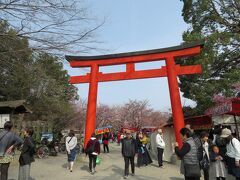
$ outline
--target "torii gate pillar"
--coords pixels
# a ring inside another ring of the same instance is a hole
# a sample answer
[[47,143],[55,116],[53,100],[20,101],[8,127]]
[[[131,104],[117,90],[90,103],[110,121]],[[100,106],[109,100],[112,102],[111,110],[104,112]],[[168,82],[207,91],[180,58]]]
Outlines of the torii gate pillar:
[[[181,140],[180,133],[179,133],[182,127],[184,127],[184,118],[182,109],[180,96],[178,84],[177,75],[174,68],[175,64],[174,59],[173,57],[168,57],[166,60],[167,76],[169,87],[170,96],[172,111],[173,117],[173,121],[175,133],[175,137],[177,142],[181,142],[182,142]],[[181,147],[181,143],[180,144]]]
[[[97,64],[93,64],[91,67],[90,79],[89,88],[88,100],[87,115],[87,119],[85,127],[85,140],[91,138],[91,134],[95,131],[96,117],[97,98],[98,86],[98,82],[97,77],[99,69],[98,65]],[[86,141],[84,141],[84,147],[86,147]]]

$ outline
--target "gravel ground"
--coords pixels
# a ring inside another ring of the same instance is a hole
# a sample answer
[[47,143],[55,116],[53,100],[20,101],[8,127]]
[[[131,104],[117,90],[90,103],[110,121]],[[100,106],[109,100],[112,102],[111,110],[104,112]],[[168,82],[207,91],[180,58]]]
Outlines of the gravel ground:
[[[120,146],[114,145],[116,144],[111,144],[110,149],[110,153],[103,154],[105,153],[100,154],[102,161],[100,165],[97,165],[96,172],[93,176],[88,171],[88,158],[83,154],[77,157],[73,172],[69,172],[67,169],[67,160],[66,155],[60,154],[55,157],[49,157],[45,159],[38,159],[32,164],[31,171],[32,180],[64,180],[68,179],[75,180],[83,179],[108,180],[114,180],[123,179],[124,162],[121,156],[120,151]],[[134,180],[138,179],[139,180],[183,180],[183,176],[179,172],[179,166],[165,163],[165,169],[158,168],[155,160],[152,164],[146,167],[136,168],[135,176],[130,176],[129,179]],[[16,162],[10,165],[9,174],[9,180],[16,180],[18,173],[18,163]],[[226,180],[233,180],[230,177]],[[216,179],[212,177],[211,180]]]

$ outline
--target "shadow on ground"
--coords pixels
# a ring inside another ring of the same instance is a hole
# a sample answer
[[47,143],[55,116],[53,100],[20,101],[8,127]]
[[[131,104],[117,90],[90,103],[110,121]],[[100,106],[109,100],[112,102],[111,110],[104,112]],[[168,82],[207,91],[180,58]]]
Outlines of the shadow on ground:
[[159,168],[160,167],[156,164],[152,164],[154,163],[150,164],[150,166]]
[[85,171],[89,171],[89,169],[88,165],[83,165],[80,169]]
[[183,180],[183,178],[175,177],[168,177],[172,180]]
[[61,166],[66,169],[68,167],[68,163],[66,163]]
[[115,165],[114,165],[110,168],[112,168],[112,170],[114,173],[115,174],[122,176],[123,176],[124,171],[123,173],[123,171],[124,170],[119,167]]

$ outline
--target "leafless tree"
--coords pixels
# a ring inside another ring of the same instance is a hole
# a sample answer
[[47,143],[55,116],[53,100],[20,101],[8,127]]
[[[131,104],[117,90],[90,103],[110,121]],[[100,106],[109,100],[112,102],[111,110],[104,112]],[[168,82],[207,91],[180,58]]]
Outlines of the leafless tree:
[[83,99],[79,99],[79,101],[78,101],[73,105],[74,107],[74,114],[75,114],[73,118],[74,119],[70,119],[72,120],[68,122],[68,126],[74,129],[78,129],[84,131],[85,125],[86,116],[87,106],[87,101]]
[[114,119],[114,114],[112,110],[108,105],[100,104],[99,104],[97,108],[97,112],[96,119],[97,123],[96,124],[97,127],[101,127],[106,126],[112,124],[112,123]]
[[148,108],[148,102],[147,100],[143,101],[131,100],[123,106],[121,110],[121,119],[124,125],[127,126],[133,127],[140,128],[142,127],[143,123],[147,118],[152,110]]
[[[33,50],[55,53],[56,54],[61,51],[80,52],[82,53],[94,49],[94,44],[96,43],[93,32],[101,26],[103,22],[96,24],[98,22],[93,18],[89,18],[88,9],[82,0],[13,0],[0,0],[0,20],[5,21],[17,32],[17,36],[28,39],[30,41],[30,45]],[[8,36],[5,38],[11,38],[11,36],[4,34],[0,34],[0,36]]]
[[[96,121],[96,127],[101,127],[111,125],[114,131],[119,130],[123,127],[133,127],[141,129],[144,126],[153,126],[160,127],[163,125],[165,125],[170,116],[169,113],[159,112],[161,111],[155,111],[150,108],[147,100],[142,101],[134,100],[129,100],[129,102],[122,105],[118,105],[110,106],[103,104],[99,104],[97,108]],[[76,113],[73,124],[71,125],[75,125],[75,127],[84,128],[83,125],[85,125],[87,104],[85,100],[81,100],[75,105],[76,109]],[[81,127],[78,127],[80,123]]]
[[150,126],[161,127],[167,124],[167,122],[170,116],[170,114],[165,112],[156,111],[152,111],[150,114],[148,119],[147,120],[146,122],[145,120],[143,124],[146,126]]

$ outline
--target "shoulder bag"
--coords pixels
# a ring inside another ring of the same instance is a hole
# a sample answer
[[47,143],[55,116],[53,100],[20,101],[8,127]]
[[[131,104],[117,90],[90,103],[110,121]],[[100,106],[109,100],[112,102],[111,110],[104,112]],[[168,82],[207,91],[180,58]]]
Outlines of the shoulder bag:
[[200,166],[199,164],[184,164],[184,168],[185,174],[183,174],[187,177],[201,177],[201,173]]

